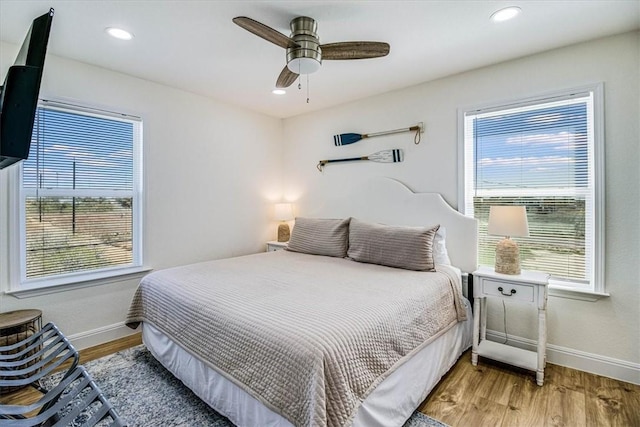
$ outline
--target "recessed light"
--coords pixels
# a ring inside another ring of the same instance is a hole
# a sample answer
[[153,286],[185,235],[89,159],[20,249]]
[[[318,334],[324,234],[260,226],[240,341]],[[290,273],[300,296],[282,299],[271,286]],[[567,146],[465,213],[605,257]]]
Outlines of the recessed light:
[[490,19],[495,22],[502,22],[513,18],[518,15],[521,11],[520,7],[514,6],[510,6],[512,7],[507,7],[499,10],[495,12],[491,15]]
[[276,89],[272,90],[272,93],[276,95],[282,95],[286,94],[286,91],[283,89]]
[[122,40],[130,40],[133,38],[133,34],[123,29],[114,27],[109,27],[104,30],[111,36]]

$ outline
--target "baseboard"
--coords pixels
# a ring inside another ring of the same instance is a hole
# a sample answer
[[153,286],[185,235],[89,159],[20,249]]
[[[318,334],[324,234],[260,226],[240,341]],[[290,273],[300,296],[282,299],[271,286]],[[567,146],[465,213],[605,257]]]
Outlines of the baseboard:
[[78,350],[80,350],[109,342],[138,332],[126,326],[124,322],[120,322],[118,323],[83,332],[77,334],[69,335],[68,338],[74,347]]
[[[556,345],[547,344],[547,360],[551,363],[623,381],[640,385],[640,364],[612,358]],[[529,350],[535,351],[537,343],[533,340],[517,336],[509,335],[509,344]],[[504,342],[505,338],[505,333],[491,330],[487,330],[487,339],[499,342]]]

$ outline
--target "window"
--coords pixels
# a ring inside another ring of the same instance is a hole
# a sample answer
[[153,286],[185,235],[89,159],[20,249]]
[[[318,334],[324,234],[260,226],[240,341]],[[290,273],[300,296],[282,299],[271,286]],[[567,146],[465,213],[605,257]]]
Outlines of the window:
[[517,238],[523,269],[544,271],[551,274],[551,286],[586,292],[603,293],[602,234],[603,197],[601,193],[603,174],[601,85],[583,89],[513,104],[462,111],[460,117],[463,129],[462,154],[463,214],[479,219],[479,264],[493,266],[495,262],[495,246],[503,236],[487,236],[488,213],[490,205],[525,205],[527,212],[531,237]]
[[141,121],[134,117],[43,101],[37,110],[29,156],[21,165],[15,216],[19,223],[14,229],[21,230],[13,247],[19,246],[19,259],[12,262],[15,278],[19,264],[20,290],[75,282],[117,275],[142,265],[141,240],[141,203],[142,199],[141,160]]

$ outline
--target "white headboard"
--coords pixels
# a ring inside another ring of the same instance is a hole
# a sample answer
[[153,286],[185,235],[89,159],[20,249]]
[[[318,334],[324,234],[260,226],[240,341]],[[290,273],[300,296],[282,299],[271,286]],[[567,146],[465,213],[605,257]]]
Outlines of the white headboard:
[[333,199],[325,199],[323,204],[307,215],[309,216],[331,218],[339,218],[354,217],[363,220],[391,225],[428,226],[439,224],[446,228],[446,245],[452,264],[466,272],[474,272],[477,268],[477,220],[464,216],[448,205],[439,193],[415,193],[396,179],[379,177],[360,184],[346,192],[346,196],[337,197]]

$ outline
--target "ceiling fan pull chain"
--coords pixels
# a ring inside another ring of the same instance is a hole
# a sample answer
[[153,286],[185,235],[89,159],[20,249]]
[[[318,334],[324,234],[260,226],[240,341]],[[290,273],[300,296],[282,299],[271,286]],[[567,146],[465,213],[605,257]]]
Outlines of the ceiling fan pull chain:
[[298,66],[299,70],[298,75],[299,76],[298,78],[299,84],[298,83],[298,88],[300,91],[302,87],[301,84],[301,65],[299,61]]
[[309,76],[307,73],[306,77],[307,81],[307,95],[306,102],[308,105],[309,101],[309,91],[310,93],[309,84]]

